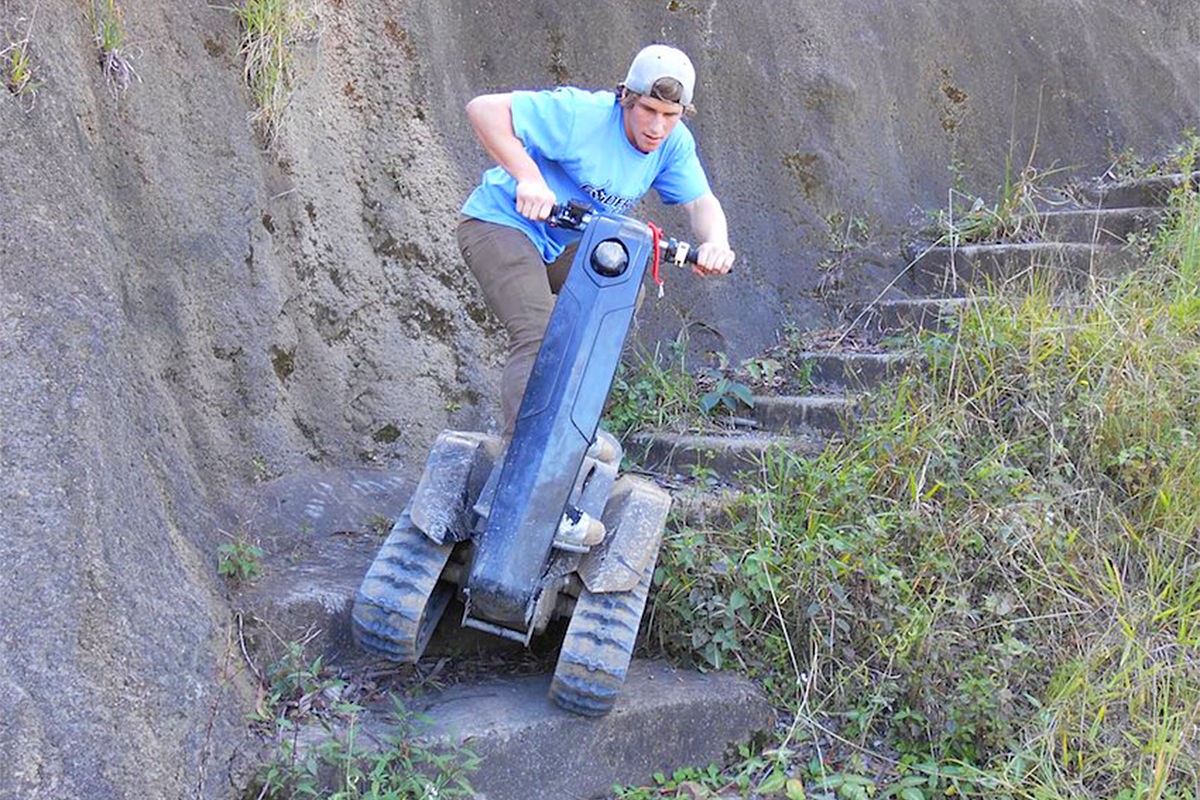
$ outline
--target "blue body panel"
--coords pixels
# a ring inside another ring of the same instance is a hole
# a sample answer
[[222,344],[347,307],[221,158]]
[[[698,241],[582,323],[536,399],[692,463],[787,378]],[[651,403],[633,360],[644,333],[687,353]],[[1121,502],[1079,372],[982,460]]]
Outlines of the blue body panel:
[[[624,217],[596,215],[588,226],[553,311],[527,386],[501,470],[486,527],[477,544],[466,587],[467,615],[520,631],[526,628],[550,554],[553,541],[589,445],[593,439],[616,371],[636,306],[638,293],[653,246],[652,234],[643,223]],[[608,277],[593,268],[592,254],[598,244],[619,239],[628,254],[628,265],[620,275]]]

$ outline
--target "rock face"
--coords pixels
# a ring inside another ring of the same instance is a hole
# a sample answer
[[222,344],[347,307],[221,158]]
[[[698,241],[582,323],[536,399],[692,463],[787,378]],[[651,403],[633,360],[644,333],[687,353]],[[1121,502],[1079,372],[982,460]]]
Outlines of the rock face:
[[[0,0],[0,50],[27,28],[40,85],[32,105],[0,92],[0,495],[5,516],[0,557],[0,797],[229,797],[238,783],[236,756],[252,696],[245,680],[214,552],[241,524],[232,499],[251,481],[324,465],[403,469],[420,464],[438,428],[487,426],[493,413],[499,335],[453,245],[456,208],[485,162],[461,115],[463,103],[479,92],[565,83],[612,87],[637,47],[652,40],[672,40],[692,53],[701,77],[694,128],[742,258],[737,275],[722,283],[672,275],[667,300],[644,308],[642,336],[673,335],[685,320],[704,321],[734,354],[759,348],[782,317],[817,323],[829,314],[812,292],[832,213],[868,219],[875,259],[845,281],[865,291],[890,275],[897,231],[913,207],[944,203],[949,163],[961,163],[971,186],[999,184],[1006,155],[1098,173],[1125,147],[1148,154],[1174,139],[1200,112],[1200,19],[1193,0],[1138,3],[836,0],[825,4],[548,2],[397,3],[380,0],[326,0],[319,4],[320,33],[297,52],[301,78],[288,125],[269,149],[249,129],[235,18],[218,4],[120,1],[138,81],[115,97],[100,74],[89,21],[77,4]],[[672,230],[685,230],[677,213],[646,208]]]

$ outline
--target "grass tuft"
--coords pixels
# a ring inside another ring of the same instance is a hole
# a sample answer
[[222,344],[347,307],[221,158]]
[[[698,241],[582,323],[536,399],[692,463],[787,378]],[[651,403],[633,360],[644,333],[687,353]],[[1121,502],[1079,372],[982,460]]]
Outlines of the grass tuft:
[[30,43],[33,25],[36,18],[36,8],[30,19],[23,36],[10,42],[0,50],[0,69],[3,73],[5,85],[11,94],[27,102],[27,110],[33,107],[37,90],[43,84],[36,78],[37,66],[30,52]]
[[305,0],[242,0],[233,10],[243,30],[241,52],[245,60],[244,74],[255,106],[251,121],[269,142],[277,136],[293,91],[295,76],[292,53],[297,44],[314,36],[317,28],[317,18],[311,5]]
[[1045,187],[1052,178],[1069,169],[1060,167],[1041,169],[1035,166],[1040,131],[1042,95],[1039,91],[1037,123],[1025,165],[1019,167],[1014,155],[1016,136],[1015,97],[1016,89],[1014,85],[1014,112],[1009,151],[1006,155],[1003,180],[996,193],[996,199],[991,203],[962,189],[962,167],[957,162],[950,168],[955,180],[948,192],[947,206],[933,215],[933,232],[936,244],[954,247],[970,244],[1006,241],[1034,241],[1040,239],[1043,233],[1038,214],[1039,206],[1055,204]]
[[700,393],[695,378],[688,369],[686,355],[687,345],[686,336],[682,334],[664,348],[658,344],[652,353],[642,352],[634,354],[631,361],[623,362],[614,380],[603,422],[605,427],[620,437],[637,428],[684,429],[690,424]]
[[135,81],[142,81],[133,64],[132,48],[128,44],[123,10],[115,0],[89,0],[89,16],[99,57],[100,65],[113,97],[117,98]]

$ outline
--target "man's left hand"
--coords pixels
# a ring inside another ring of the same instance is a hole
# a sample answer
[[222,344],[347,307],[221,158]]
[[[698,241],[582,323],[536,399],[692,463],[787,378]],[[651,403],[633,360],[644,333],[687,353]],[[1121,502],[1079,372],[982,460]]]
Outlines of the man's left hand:
[[700,244],[697,249],[697,262],[693,267],[693,272],[698,275],[705,276],[726,274],[732,269],[736,256],[735,252],[726,244],[711,241]]

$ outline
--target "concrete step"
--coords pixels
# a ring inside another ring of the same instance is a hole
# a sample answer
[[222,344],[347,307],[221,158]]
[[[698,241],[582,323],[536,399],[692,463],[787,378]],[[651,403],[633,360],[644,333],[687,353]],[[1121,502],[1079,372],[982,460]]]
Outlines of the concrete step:
[[793,359],[802,373],[806,373],[810,381],[816,385],[830,385],[852,390],[863,390],[872,388],[889,379],[899,376],[913,363],[913,354],[906,352],[888,352],[880,353],[849,351],[820,351],[794,354]]
[[1043,212],[1033,223],[1033,230],[1041,241],[1088,243],[1108,245],[1124,245],[1133,234],[1145,231],[1153,231],[1165,219],[1166,211],[1160,207],[1119,207],[1113,208],[1058,210]]
[[263,576],[241,591],[235,599],[235,606],[241,610],[243,633],[250,657],[260,666],[275,663],[291,642],[305,642],[305,651],[314,657],[320,655],[328,663],[341,662],[359,655],[351,636],[350,613],[355,593],[383,541],[381,537],[371,534],[309,537],[302,552],[294,557],[271,558],[266,561]]
[[758,425],[760,430],[782,433],[793,431],[817,431],[828,434],[836,434],[849,431],[854,426],[855,402],[846,396],[761,396],[755,395],[753,409],[747,413]]
[[850,324],[881,336],[891,336],[909,334],[924,330],[942,331],[948,328],[968,306],[972,301],[966,298],[914,298],[880,301],[875,303],[850,305],[845,315]]
[[1137,180],[1113,184],[1086,185],[1072,188],[1070,193],[1083,205],[1095,208],[1134,208],[1166,205],[1171,191],[1178,187],[1189,183],[1195,189],[1200,189],[1200,171],[1189,174],[1176,174],[1153,176]]
[[1139,260],[1138,254],[1129,247],[1060,243],[1021,243],[932,248],[911,266],[907,275],[908,291],[948,295],[962,295],[972,289],[1027,287],[1031,280],[1047,281],[1052,288],[1085,288],[1092,279],[1113,278],[1131,269]]
[[761,469],[766,454],[773,448],[781,448],[804,455],[812,455],[821,452],[829,438],[816,433],[787,435],[761,432],[735,434],[682,434],[663,432],[640,432],[630,435],[625,444],[627,457],[652,472],[687,475],[710,470],[725,478],[734,478],[738,473]]
[[[428,746],[462,745],[480,758],[480,769],[467,777],[477,797],[486,800],[527,800],[531,798],[588,798],[607,795],[615,784],[650,784],[654,773],[720,761],[729,748],[748,741],[754,734],[772,730],[776,721],[772,708],[753,683],[724,672],[699,673],[673,669],[658,662],[634,661],[612,713],[592,720],[561,711],[546,698],[551,676],[488,679],[481,683],[460,685],[405,701],[407,709],[428,721],[418,740]],[[377,748],[394,729],[382,705],[363,717],[354,740],[366,748]],[[298,749],[307,754],[329,740],[331,731],[316,723],[305,726],[297,738]],[[332,733],[345,737],[344,724]],[[330,789],[332,776],[324,775]]]

